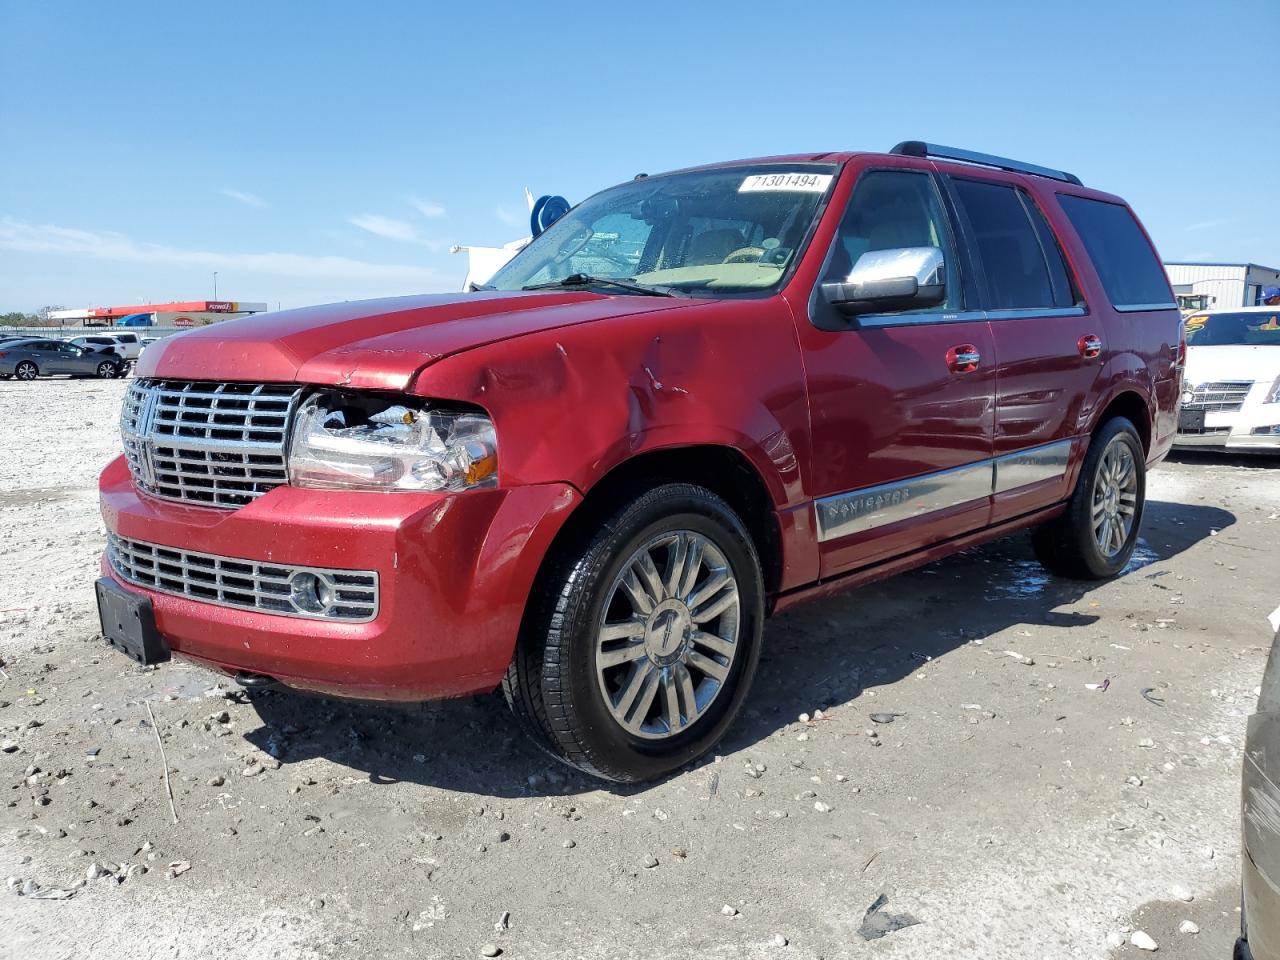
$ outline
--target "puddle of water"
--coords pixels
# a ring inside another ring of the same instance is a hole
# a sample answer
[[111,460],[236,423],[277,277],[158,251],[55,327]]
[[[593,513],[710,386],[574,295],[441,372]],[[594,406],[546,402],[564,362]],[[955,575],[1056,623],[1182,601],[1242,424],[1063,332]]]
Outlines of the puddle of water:
[[[1007,559],[1002,564],[1001,581],[989,583],[986,598],[990,600],[1025,600],[1042,596],[1055,579],[1034,560]],[[1162,559],[1141,536],[1129,561],[1117,576],[1124,576]]]
[[1133,553],[1130,560],[1120,572],[1119,576],[1124,576],[1162,559],[1149,545],[1144,538],[1139,537]]
[[1053,578],[1037,561],[1009,559],[1004,564],[1001,573],[1002,580],[988,584],[987,600],[1024,600],[1037,597],[1044,593]]

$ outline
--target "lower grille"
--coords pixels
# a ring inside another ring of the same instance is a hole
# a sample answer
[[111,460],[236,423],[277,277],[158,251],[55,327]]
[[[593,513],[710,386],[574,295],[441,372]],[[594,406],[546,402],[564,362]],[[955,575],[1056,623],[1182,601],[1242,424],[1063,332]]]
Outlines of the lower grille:
[[108,533],[107,556],[112,569],[126,582],[156,591],[221,605],[301,618],[349,622],[369,622],[377,616],[379,604],[378,576],[377,572],[304,567],[217,556],[132,540]]
[[1191,398],[1183,403],[1183,408],[1194,409],[1202,409],[1208,412],[1228,412],[1240,410],[1253,385],[1253,381],[1224,381],[1198,384],[1193,388]]

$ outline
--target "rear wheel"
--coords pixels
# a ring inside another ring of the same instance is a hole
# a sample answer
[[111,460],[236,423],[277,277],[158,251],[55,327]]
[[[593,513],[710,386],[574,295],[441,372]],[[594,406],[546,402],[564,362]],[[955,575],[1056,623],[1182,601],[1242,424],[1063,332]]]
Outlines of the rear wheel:
[[763,621],[763,582],[756,550],[741,520],[724,501],[703,487],[667,483],[644,493],[603,521],[597,531],[550,559],[531,608],[517,652],[503,685],[507,699],[523,726],[557,757],[591,774],[618,782],[649,780],[668,774],[711,749],[734,719],[746,695],[758,660]]
[[1141,441],[1133,424],[1127,418],[1115,417],[1104,424],[1092,440],[1066,513],[1035,530],[1031,539],[1038,559],[1050,572],[1077,579],[1104,579],[1118,574],[1128,562],[1136,545],[1145,503],[1145,458]]
[[14,375],[16,379],[24,381],[31,381],[37,378],[39,372],[35,363],[30,361],[22,361],[16,366]]
[[110,379],[115,378],[118,374],[118,365],[110,361],[102,361],[97,368],[97,376],[101,379]]

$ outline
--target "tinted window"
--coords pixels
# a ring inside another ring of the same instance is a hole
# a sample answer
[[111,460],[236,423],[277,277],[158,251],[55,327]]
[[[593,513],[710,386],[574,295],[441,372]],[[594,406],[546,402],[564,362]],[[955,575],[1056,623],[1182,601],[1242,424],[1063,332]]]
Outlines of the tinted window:
[[1174,302],[1165,273],[1152,248],[1129,210],[1121,205],[1069,195],[1059,194],[1059,200],[1086,248],[1112,305],[1120,308],[1147,305],[1173,306]]
[[923,308],[931,312],[946,309],[957,309],[961,300],[954,252],[938,192],[932,177],[924,173],[888,171],[871,171],[860,176],[839,228],[824,277],[824,282],[839,282],[845,280],[861,255],[868,252],[907,247],[939,247],[942,251],[947,273],[947,300],[939,306]]
[[1272,311],[1255,311],[1228,313],[1218,313],[1188,317],[1186,321],[1186,334],[1188,343],[1200,346],[1235,345],[1280,345],[1280,307]]
[[1040,217],[1017,188],[995,183],[957,179],[953,183],[958,201],[968,220],[978,255],[986,277],[986,307],[990,309],[1047,308],[1069,305],[1070,299],[1055,294],[1055,284],[1049,264],[1053,258],[1060,290],[1065,283],[1065,270],[1055,241],[1052,258],[1048,258],[1040,234],[1031,216]]
[[117,335],[115,339],[121,342],[128,343],[137,343],[138,339],[136,335],[130,334],[124,334],[122,335]]

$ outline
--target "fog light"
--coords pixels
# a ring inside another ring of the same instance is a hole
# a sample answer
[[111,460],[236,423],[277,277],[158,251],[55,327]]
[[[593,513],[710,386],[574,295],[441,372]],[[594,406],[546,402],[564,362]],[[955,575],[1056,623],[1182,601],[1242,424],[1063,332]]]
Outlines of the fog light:
[[319,614],[327,612],[331,607],[335,599],[333,587],[326,581],[311,572],[298,572],[290,578],[290,595],[292,603],[299,609],[308,613]]
[[1280,424],[1275,425],[1256,427],[1251,430],[1253,435],[1270,436],[1280,436]]

